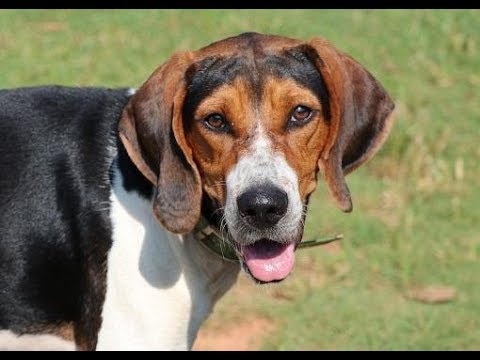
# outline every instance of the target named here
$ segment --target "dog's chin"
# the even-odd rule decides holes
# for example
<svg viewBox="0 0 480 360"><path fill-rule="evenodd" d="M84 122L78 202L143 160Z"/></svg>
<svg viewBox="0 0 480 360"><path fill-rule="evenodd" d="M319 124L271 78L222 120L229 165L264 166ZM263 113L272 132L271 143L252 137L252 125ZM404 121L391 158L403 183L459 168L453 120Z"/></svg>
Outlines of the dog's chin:
<svg viewBox="0 0 480 360"><path fill-rule="evenodd" d="M287 278L294 268L295 260L295 250L300 240L296 239L288 242L280 242L264 238L262 238L248 245L240 245L237 241L235 246L241 260L243 270L255 280L259 284L279 282Z"/></svg>

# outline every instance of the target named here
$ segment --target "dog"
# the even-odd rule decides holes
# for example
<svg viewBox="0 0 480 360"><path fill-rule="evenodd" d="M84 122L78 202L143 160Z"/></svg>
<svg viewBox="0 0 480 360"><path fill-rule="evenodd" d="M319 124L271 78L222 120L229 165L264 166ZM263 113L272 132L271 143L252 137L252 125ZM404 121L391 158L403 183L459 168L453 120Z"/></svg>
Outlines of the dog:
<svg viewBox="0 0 480 360"><path fill-rule="evenodd" d="M394 104L382 85L360 64L319 36L307 42L279 36L246 33L210 44L200 50L178 52L156 70L138 90L49 86L0 90L0 332L11 342L35 336L56 339L76 350L191 350L199 327L212 310L216 301L234 284L241 268L258 284L282 281L292 272L296 249L301 241L308 202L320 179L341 211L352 211L352 200L344 177L372 157L385 141L392 125Z"/></svg>

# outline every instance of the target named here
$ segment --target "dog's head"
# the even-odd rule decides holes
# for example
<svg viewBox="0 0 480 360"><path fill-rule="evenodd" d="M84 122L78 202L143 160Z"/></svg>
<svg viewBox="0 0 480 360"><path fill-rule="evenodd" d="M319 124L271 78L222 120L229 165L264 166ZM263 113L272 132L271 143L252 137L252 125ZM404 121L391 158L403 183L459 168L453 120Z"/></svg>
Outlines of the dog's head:
<svg viewBox="0 0 480 360"><path fill-rule="evenodd" d="M217 42L197 51L178 53L160 67L135 94L127 106L119 125L120 136L132 161L156 189L152 208L160 224L173 233L188 233L195 227L201 214L223 228L226 238L237 250L246 270L261 283L284 279L292 269L295 249L302 237L308 199L315 188L319 170L339 208L347 212L352 210L351 198L344 177L374 155L384 141L390 128L394 104L379 82L361 65L319 37L307 42L281 37L248 33Z"/></svg>

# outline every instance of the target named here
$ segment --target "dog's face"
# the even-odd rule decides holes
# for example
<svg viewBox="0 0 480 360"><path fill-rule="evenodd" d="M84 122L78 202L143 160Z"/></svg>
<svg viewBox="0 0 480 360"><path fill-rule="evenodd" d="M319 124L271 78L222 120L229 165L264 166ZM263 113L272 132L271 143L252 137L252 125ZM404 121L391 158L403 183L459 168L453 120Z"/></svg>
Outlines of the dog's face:
<svg viewBox="0 0 480 360"><path fill-rule="evenodd" d="M321 77L312 62L306 58L301 49L290 49L268 55L260 51L256 54L250 48L244 52L236 52L229 56L214 57L201 61L191 75L184 105L183 118L186 125L186 138L190 147L194 149L193 158L199 170L205 192L223 211L225 225L230 237L245 259L249 271L261 282L282 279L289 273L293 265L293 250L302 237L304 216L303 209L309 195L315 188L319 155L324 146L328 129L324 106L328 107L326 91Z"/></svg>
<svg viewBox="0 0 480 360"><path fill-rule="evenodd" d="M238 252L246 270L260 282L281 281L291 272L294 261L294 251L302 237L308 199L317 183L319 169L338 205L344 211L351 211L351 202L344 176L370 158L384 140L391 124L389 117L394 105L380 84L360 65L319 38L307 43L287 38L249 33L215 43L198 51L178 54L156 71L134 96L127 107L120 123L120 135L133 162L156 187L154 211L159 221L170 231L181 233L190 232L198 221L201 212L224 231L226 238Z"/></svg>

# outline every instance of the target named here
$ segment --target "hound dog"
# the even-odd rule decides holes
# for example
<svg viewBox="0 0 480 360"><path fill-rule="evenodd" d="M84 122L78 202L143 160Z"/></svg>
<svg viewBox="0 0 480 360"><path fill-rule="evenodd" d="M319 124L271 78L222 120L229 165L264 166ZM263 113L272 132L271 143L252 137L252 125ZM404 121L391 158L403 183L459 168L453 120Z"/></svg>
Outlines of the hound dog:
<svg viewBox="0 0 480 360"><path fill-rule="evenodd" d="M15 342L33 335L63 338L79 350L138 349L191 349L199 328L219 298L233 285L241 267L258 283L278 282L287 277L294 267L294 252L301 240L308 201L317 184L319 172L339 208L348 213L353 207L344 176L371 158L385 140L392 123L393 103L380 83L361 65L320 37L307 42L278 36L247 33L213 43L199 50L177 53L159 67L135 93L126 89L76 88L49 86L0 90L0 329L3 337Z"/></svg>

